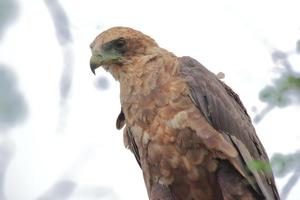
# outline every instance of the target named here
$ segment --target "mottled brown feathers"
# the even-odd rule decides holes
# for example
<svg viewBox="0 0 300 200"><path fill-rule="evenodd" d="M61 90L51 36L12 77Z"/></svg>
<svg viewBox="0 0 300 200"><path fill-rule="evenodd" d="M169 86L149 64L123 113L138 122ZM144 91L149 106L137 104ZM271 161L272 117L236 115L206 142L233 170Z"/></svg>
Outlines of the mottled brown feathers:
<svg viewBox="0 0 300 200"><path fill-rule="evenodd" d="M122 37L128 39L138 40L136 41L138 42L142 42L146 45L150 46L155 45L157 45L155 41L151 38L150 37L145 35L140 32L130 28L126 27L115 27L103 32L96 37L96 38L90 45L91 49L95 44L95 43L99 43L102 45L108 42L116 39Z"/></svg>
<svg viewBox="0 0 300 200"><path fill-rule="evenodd" d="M120 83L120 97L122 109L115 126L119 129L125 125L124 132L124 143L134 154L142 170L149 197L152 200L227 200L240 199L244 200L261 199L277 200L279 198L272 174L267 174L260 169L250 172L247 166L250 162L257 160L269 162L265 151L256 134L249 117L237 94L194 59L187 57L178 58L173 54L161 48L149 37L130 28L118 27L108 30L100 34L91 45L92 50L101 49L102 44L120 37L127 38L131 46L131 54L123 54L124 64L113 63L105 66ZM133 50L135 42L138 46L138 52Z"/></svg>

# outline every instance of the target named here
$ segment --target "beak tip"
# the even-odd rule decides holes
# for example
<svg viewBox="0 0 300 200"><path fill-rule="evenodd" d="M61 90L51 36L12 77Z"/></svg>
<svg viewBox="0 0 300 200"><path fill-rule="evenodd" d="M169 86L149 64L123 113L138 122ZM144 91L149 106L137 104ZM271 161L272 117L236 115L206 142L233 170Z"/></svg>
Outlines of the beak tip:
<svg viewBox="0 0 300 200"><path fill-rule="evenodd" d="M95 70L102 65L103 61L102 62L102 58L101 56L93 55L92 56L90 59L90 68L93 74L96 75Z"/></svg>
<svg viewBox="0 0 300 200"><path fill-rule="evenodd" d="M91 63L90 64L90 68L93 74L96 75L95 70L97 67L95 64Z"/></svg>

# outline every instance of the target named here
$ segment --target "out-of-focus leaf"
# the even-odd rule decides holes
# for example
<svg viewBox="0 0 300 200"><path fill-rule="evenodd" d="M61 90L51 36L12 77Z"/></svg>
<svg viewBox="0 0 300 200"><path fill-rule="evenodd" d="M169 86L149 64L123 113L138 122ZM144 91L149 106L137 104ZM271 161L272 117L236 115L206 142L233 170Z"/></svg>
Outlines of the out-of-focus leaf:
<svg viewBox="0 0 300 200"><path fill-rule="evenodd" d="M14 74L8 67L4 67L4 66L0 64L0 130L9 128L21 122L26 118L27 114L27 106L26 104L23 96L19 90L17 86L17 80Z"/></svg>
<svg viewBox="0 0 300 200"><path fill-rule="evenodd" d="M259 93L259 97L261 101L266 102L272 105L279 106L277 107L282 107L287 106L290 102L290 101L281 91L276 88L272 86L267 86Z"/></svg>
<svg viewBox="0 0 300 200"><path fill-rule="evenodd" d="M256 171L260 170L265 172L266 174L270 174L271 172L271 167L269 163L261 160L254 160L250 162L247 167L248 167L250 171Z"/></svg>
<svg viewBox="0 0 300 200"><path fill-rule="evenodd" d="M269 104L280 107L284 107L288 105L292 102L293 97L297 97L300 101L300 79L299 77L287 74L283 74L278 78L273 81L274 85L275 86L267 86L263 88L259 95L260 100Z"/></svg>

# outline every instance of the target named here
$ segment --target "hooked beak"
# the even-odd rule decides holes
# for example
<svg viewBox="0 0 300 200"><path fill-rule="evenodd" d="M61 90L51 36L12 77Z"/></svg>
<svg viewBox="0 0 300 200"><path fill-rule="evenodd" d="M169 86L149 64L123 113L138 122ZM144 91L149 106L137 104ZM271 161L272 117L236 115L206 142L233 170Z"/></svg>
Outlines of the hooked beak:
<svg viewBox="0 0 300 200"><path fill-rule="evenodd" d="M98 54L94 53L93 54L90 59L90 66L91 70L95 76L95 70L102 65L103 65L105 60L103 55L99 53Z"/></svg>
<svg viewBox="0 0 300 200"><path fill-rule="evenodd" d="M99 52L98 51L96 52L92 52L92 55L90 59L90 66L91 70L95 75L95 69L96 69L102 65L107 65L115 63L116 64L120 64L122 61L122 56L120 54L116 53L107 53L103 51Z"/></svg>

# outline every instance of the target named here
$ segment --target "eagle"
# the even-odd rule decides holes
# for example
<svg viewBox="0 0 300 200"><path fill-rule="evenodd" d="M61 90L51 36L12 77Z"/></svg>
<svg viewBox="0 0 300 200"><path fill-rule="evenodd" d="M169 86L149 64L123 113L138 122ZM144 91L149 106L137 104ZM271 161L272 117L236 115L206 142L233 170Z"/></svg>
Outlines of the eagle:
<svg viewBox="0 0 300 200"><path fill-rule="evenodd" d="M215 75L196 60L190 57L178 57L169 51L159 46L152 38L141 32L127 27L113 27L99 34L90 45L92 55L90 59L90 68L95 75L95 69L101 66L110 73L120 84L120 95L121 111L117 119L116 125L118 129L123 129L124 145L132 151L142 171L149 199L154 200L262 200L278 200L279 197L271 169L267 170L259 167L253 168L253 163L262 163L269 166L269 160L265 150L256 133L249 116L238 95Z"/></svg>

